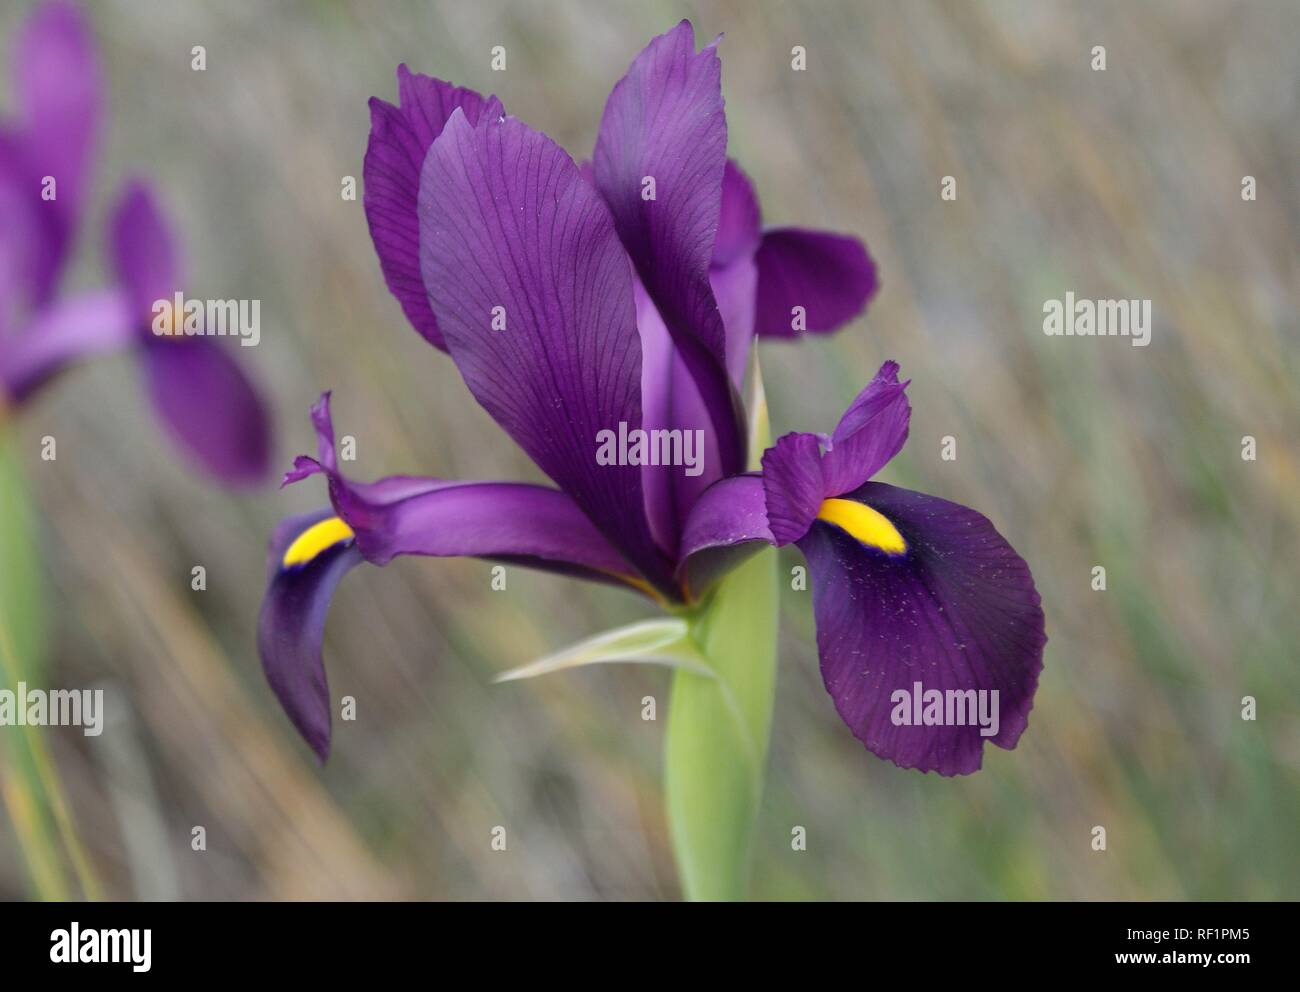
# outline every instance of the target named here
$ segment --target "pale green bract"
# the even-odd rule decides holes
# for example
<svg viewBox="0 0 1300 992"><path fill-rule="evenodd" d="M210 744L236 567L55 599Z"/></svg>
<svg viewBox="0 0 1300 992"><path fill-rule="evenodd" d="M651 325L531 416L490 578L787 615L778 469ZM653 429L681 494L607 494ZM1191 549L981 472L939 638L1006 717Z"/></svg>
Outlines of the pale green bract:
<svg viewBox="0 0 1300 992"><path fill-rule="evenodd" d="M505 672L495 677L497 683L525 679L590 664L635 662L659 664L686 669L707 677L712 671L690 636L690 626L684 618L670 617L638 622L610 630L528 664Z"/></svg>

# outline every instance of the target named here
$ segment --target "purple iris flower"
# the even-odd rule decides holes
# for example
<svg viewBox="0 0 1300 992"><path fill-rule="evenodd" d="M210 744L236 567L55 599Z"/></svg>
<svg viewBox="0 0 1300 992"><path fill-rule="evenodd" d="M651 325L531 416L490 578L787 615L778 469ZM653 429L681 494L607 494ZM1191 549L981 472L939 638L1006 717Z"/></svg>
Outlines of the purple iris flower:
<svg viewBox="0 0 1300 992"><path fill-rule="evenodd" d="M312 410L319 454L298 458L285 484L323 473L333 507L283 521L272 536L258 640L267 678L294 724L323 760L330 749L330 706L321 650L328 602L342 575L363 562L382 565L398 555L477 556L630 587L672 610L691 610L726 572L762 546L797 543L810 563L823 676L844 720L869 749L904 766L956 775L979 768L984 739L1012 748L1026 725L1044 646L1043 616L1028 568L983 516L946 501L869 481L905 441L910 409L894 363L886 363L829 436L788 434L763 455L763 473L748 473L738 387L754 334L783 337L833 329L860 312L876 287L875 269L860 241L796 228L763 231L751 183L726 156L726 128L715 44L697 52L686 21L642 50L607 101L592 162L581 168L547 136L506 115L497 100L398 68L399 107L375 99L365 168L367 216L386 281L419 333L454 360L472 394L559 487L503 482L461 482L405 476L358 484L339 472L327 392ZM912 690L919 680L926 690L999 690L1002 719L992 735L972 723L952 726L896 724L895 690ZM636 459L601 462L597 440L621 427L703 438L699 473Z"/></svg>
<svg viewBox="0 0 1300 992"><path fill-rule="evenodd" d="M174 239L149 189L139 181L129 182L112 210L108 248L118 285L111 289L60 295L59 288L85 211L102 111L103 88L95 43L81 13L69 3L53 2L38 7L17 38L14 71L18 119L0 124L0 410L25 403L59 371L91 355L130 348L140 356L150 397L164 426L200 467L227 483L245 483L265 478L270 462L269 416L261 399L228 351L211 338L183 335L179 315L156 309L155 302L173 300L183 281Z"/></svg>

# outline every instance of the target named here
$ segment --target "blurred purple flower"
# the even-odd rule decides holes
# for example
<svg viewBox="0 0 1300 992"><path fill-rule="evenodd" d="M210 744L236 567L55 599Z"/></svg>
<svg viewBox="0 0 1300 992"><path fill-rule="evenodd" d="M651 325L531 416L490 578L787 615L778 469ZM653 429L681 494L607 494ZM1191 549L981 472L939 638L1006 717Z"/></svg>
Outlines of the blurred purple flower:
<svg viewBox="0 0 1300 992"><path fill-rule="evenodd" d="M688 22L649 43L608 98L591 167L580 168L548 137L505 115L498 100L399 69L400 109L374 99L364 201L385 278L420 334L452 357L473 395L558 486L398 477L356 484L339 473L327 393L313 409L318 456L298 458L285 483L324 473L333 509L285 520L272 536L258 646L268 679L295 726L323 760L330 749L330 706L321 650L329 599L343 574L363 561L382 566L397 555L477 556L634 588L672 610L698 603L721 576L763 545L798 543L812 568L822 674L842 716L869 749L902 765L954 775L979 768L984 739L1012 748L1026 724L1045 642L1042 610L1027 567L984 517L957 504L868 481L904 444L910 411L895 363L888 363L849 408L832 436L786 435L763 456L763 473L745 473L743 414L736 391L754 333L789 336L791 310L802 307L809 330L828 331L859 312L875 288L874 267L856 239L795 229L762 232L751 184L727 157L719 62L712 44L697 54ZM977 726L897 726L890 697L916 680L933 690L998 690L1006 701L1000 728L986 738ZM596 456L598 434L620 427L702 432L705 456L699 476L670 465L602 464Z"/></svg>
<svg viewBox="0 0 1300 992"><path fill-rule="evenodd" d="M138 181L129 183L112 213L109 252L118 278L116 288L60 296L59 287L84 213L96 143L103 113L103 90L96 47L84 18L72 4L56 1L38 7L17 38L14 68L18 118L0 126L0 409L26 403L42 385L71 364L95 354L131 348L140 356L149 392L162 423L191 458L205 470L226 483L247 483L265 478L270 466L270 423L263 401L230 355L209 338L153 333L155 300L170 300L183 283L173 239L148 188Z"/></svg>

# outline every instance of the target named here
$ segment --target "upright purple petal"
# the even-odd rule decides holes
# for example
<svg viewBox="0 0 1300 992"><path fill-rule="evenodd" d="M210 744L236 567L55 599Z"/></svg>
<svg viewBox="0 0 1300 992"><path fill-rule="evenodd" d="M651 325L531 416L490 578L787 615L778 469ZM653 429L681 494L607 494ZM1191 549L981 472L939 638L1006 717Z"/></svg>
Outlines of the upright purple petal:
<svg viewBox="0 0 1300 992"><path fill-rule="evenodd" d="M756 333L765 336L790 338L799 336L803 329L814 332L833 331L859 314L878 287L875 265L861 242L855 238L823 232L791 228L767 230L756 254L758 274ZM797 322L795 307L801 308L802 326Z"/></svg>
<svg viewBox="0 0 1300 992"><path fill-rule="evenodd" d="M805 433L787 434L763 454L762 463L768 515L778 546L796 542L805 534L819 513L822 502L858 488L900 451L907 437L910 409L905 393L907 383L898 382L898 363L888 360L845 412L831 437Z"/></svg>
<svg viewBox="0 0 1300 992"><path fill-rule="evenodd" d="M17 334L0 342L0 404L24 402L40 386L68 366L89 356L119 349L136 342L137 328L123 294L117 291L95 291L57 300L42 310Z"/></svg>
<svg viewBox="0 0 1300 992"><path fill-rule="evenodd" d="M739 388L742 383L754 334L758 272L755 255L761 240L761 214L758 200L750 181L737 164L728 158L722 187L721 216L711 262L710 283L723 321L726 338L726 366L732 382Z"/></svg>
<svg viewBox="0 0 1300 992"><path fill-rule="evenodd" d="M181 266L174 236L147 184L133 180L125 188L110 218L109 251L131 319L136 328L147 389L164 427L201 468L217 479L232 484L249 484L263 480L270 468L270 419L264 402L225 345L212 337L182 336L181 315L172 309L154 310L159 303L171 304L177 292L183 291ZM163 320L168 333L156 334L152 329L157 320Z"/></svg>
<svg viewBox="0 0 1300 992"><path fill-rule="evenodd" d="M660 314L639 280L635 280L638 329L643 353L642 386L643 426L647 431L663 429L691 432L693 437L702 438L703 459L697 475L688 475L675 466L642 466L647 509L655 539L672 554L676 553L679 526L701 493L723 476L723 461L709 411L682 356L674 344ZM743 377L752 330L755 267L751 258L739 258L724 269L712 268L710 277L726 322L729 373L738 387Z"/></svg>
<svg viewBox="0 0 1300 992"><path fill-rule="evenodd" d="M486 109L498 117L504 111L496 96L484 97L472 89L462 87L419 73L411 73L403 63L397 70L400 112L411 128L415 138L425 152L441 133L452 113L459 107L473 125L477 123L477 119ZM416 163L418 180L418 169L423 163L422 153Z"/></svg>
<svg viewBox="0 0 1300 992"><path fill-rule="evenodd" d="M833 497L857 488L867 481L901 450L907 438L910 419L910 407L905 394L907 383L898 382L898 363L887 360L872 380L855 399L841 419L832 436L830 449L823 455L822 464L827 496Z"/></svg>
<svg viewBox="0 0 1300 992"><path fill-rule="evenodd" d="M411 73L404 64L398 67L399 107L373 97L370 102L371 128L363 166L365 214L386 283L415 329L436 348L447 350L427 298L420 271L418 202L421 170L426 153L454 110L461 109L471 124L477 124L485 107L493 114L502 113L499 101L425 75Z"/></svg>
<svg viewBox="0 0 1300 992"><path fill-rule="evenodd" d="M144 333L153 321L155 302L172 300L176 291L182 291L183 272L175 239L150 188L143 181L133 180L128 183L120 195L110 218L109 255L134 319Z"/></svg>
<svg viewBox="0 0 1300 992"><path fill-rule="evenodd" d="M775 445L765 451L762 460L762 482L765 494L767 518L776 544L782 546L797 541L806 534L817 514L826 493L820 460L822 443L817 435L806 433L789 433L778 439Z"/></svg>
<svg viewBox="0 0 1300 992"><path fill-rule="evenodd" d="M103 101L98 55L89 26L74 4L53 0L37 7L17 38L14 53L15 90L19 120L18 132L33 197L39 196L44 176L55 179L55 199L41 202L57 239L38 276L37 301L44 303L52 295L86 198Z"/></svg>
<svg viewBox="0 0 1300 992"><path fill-rule="evenodd" d="M733 474L744 466L745 443L739 399L727 375L725 328L709 281L709 268L719 230L727 135L720 85L720 63L712 45L696 54L691 24L684 20L673 30L649 42L608 97L593 158L594 182L612 211L617 231L704 400L723 460L722 474Z"/></svg>
<svg viewBox="0 0 1300 992"><path fill-rule="evenodd" d="M37 307L49 302L57 273L60 269L67 231L67 226L62 214L41 198L40 183L29 176L19 142L14 135L0 129L0 339L6 337Z"/></svg>
<svg viewBox="0 0 1300 992"><path fill-rule="evenodd" d="M713 267L710 272L710 284L718 304L726 332L726 362L728 374L733 384L739 389L743 381L754 334L758 272L755 258L751 255L737 258L725 267Z"/></svg>
<svg viewBox="0 0 1300 992"><path fill-rule="evenodd" d="M641 349L636 324L631 270L604 204L557 144L513 118L484 117L475 129L458 109L431 148L422 173L420 200L422 273L430 301L454 361L477 400L649 580L667 594L674 595L669 560L656 545L648 525L639 465L597 463L602 432L641 427Z"/></svg>
<svg viewBox="0 0 1300 992"><path fill-rule="evenodd" d="M1028 566L985 517L970 509L938 498L878 483L868 483L848 497L874 509L894 525L909 545L905 554L887 554L862 544L840 528L818 520L799 544L809 563L822 676L842 718L868 750L901 766L950 775L970 773L980 768L984 741L1013 749L1027 725L1046 641L1043 611ZM938 691L942 715L937 725L928 725L924 704L930 691ZM985 708L984 735L977 711L981 691Z"/></svg>
<svg viewBox="0 0 1300 992"><path fill-rule="evenodd" d="M750 179L733 160L727 158L721 190L720 217L710 263L715 268L723 268L742 258L752 255L758 248L761 238L761 209Z"/></svg>
<svg viewBox="0 0 1300 992"><path fill-rule="evenodd" d="M683 420L674 414L674 393L675 367L679 360L670 335L652 301L635 275L633 281L636 321L642 356L641 384L642 426L647 431L685 427ZM676 555L679 533L676 488L682 473L673 466L642 465L642 483L648 524L658 545L671 557Z"/></svg>
<svg viewBox="0 0 1300 992"><path fill-rule="evenodd" d="M226 349L214 339L206 337L149 337L141 342L141 354L148 390L162 425L201 467L218 480L233 484L251 484L265 479L270 467L270 420L262 399Z"/></svg>

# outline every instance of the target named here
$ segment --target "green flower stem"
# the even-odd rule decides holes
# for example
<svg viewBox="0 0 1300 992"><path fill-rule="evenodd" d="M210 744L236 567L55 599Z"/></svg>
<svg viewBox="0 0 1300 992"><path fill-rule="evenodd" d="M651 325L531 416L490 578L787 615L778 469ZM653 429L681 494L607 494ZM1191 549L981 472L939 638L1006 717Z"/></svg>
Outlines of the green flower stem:
<svg viewBox="0 0 1300 992"><path fill-rule="evenodd" d="M776 550L767 546L722 580L703 606L688 615L689 634L712 673L711 678L680 667L674 672L666 737L665 790L671 838L684 894L693 901L740 900L746 898L754 829L762 793L775 692L779 610ZM770 445L770 427L762 379L755 351L751 372L749 443L750 470L760 470L762 453Z"/></svg>
<svg viewBox="0 0 1300 992"><path fill-rule="evenodd" d="M684 894L690 900L738 900L746 898L754 827L761 797L775 690L777 618L776 551L769 548L760 552L723 580L713 597L691 622L692 637L715 674L711 679L680 668L674 672L666 737L665 787L670 831Z"/></svg>
<svg viewBox="0 0 1300 992"><path fill-rule="evenodd" d="M747 894L750 857L762 789L774 700L779 603L776 550L765 546L722 580L703 600L670 616L639 621L602 633L497 676L496 682L516 681L598 663L654 663L674 668L666 735L665 794L672 844L684 893L691 900L742 900ZM770 436L761 379L755 360L752 378L750 441L751 469L757 467Z"/></svg>

